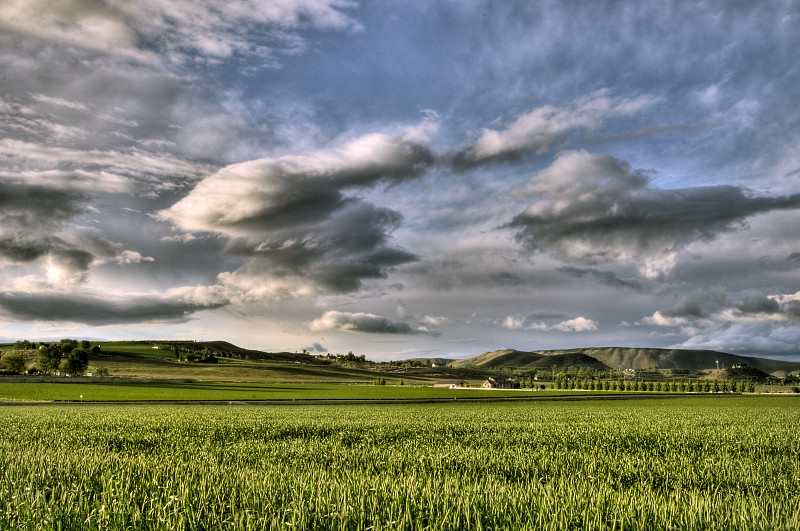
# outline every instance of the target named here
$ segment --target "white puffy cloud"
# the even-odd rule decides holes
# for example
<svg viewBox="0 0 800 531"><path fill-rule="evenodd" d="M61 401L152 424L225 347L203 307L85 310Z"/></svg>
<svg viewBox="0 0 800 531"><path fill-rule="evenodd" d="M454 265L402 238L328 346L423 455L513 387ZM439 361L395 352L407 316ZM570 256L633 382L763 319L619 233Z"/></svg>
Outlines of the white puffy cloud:
<svg viewBox="0 0 800 531"><path fill-rule="evenodd" d="M672 317L663 315L660 311L655 311L653 315L642 319L639 324L669 327L683 326L689 322L685 317Z"/></svg>
<svg viewBox="0 0 800 531"><path fill-rule="evenodd" d="M511 330L525 330L548 331L571 332L585 332L598 330L599 324L595 321L582 316L558 321L558 318L564 316L559 312L552 313L544 312L530 312L527 316L519 315L511 315L506 317L501 324L502 327ZM549 321L542 321L541 318L547 318Z"/></svg>
<svg viewBox="0 0 800 531"><path fill-rule="evenodd" d="M573 319L566 320L549 327L549 329L565 332L577 332L596 331L598 328L598 324L596 321L580 316Z"/></svg>

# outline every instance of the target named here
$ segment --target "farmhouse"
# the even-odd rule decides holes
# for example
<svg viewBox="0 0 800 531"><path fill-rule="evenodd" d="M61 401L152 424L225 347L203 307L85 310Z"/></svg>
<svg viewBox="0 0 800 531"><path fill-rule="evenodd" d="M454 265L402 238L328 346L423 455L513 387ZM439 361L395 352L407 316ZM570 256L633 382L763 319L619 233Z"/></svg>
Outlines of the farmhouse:
<svg viewBox="0 0 800 531"><path fill-rule="evenodd" d="M519 382L513 378L505 378L507 379L490 377L482 384L482 388L503 389L516 389L520 388Z"/></svg>

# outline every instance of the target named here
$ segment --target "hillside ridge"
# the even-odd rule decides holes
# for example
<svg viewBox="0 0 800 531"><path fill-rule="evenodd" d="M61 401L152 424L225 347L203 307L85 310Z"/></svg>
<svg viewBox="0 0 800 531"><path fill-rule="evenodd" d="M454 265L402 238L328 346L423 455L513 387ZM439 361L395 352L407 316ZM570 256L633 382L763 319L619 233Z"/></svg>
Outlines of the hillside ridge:
<svg viewBox="0 0 800 531"><path fill-rule="evenodd" d="M800 362L785 361L751 356L743 356L711 350L626 347L589 347L583 348L523 351L515 349L502 349L483 353L469 358L451 361L449 367L512 368L550 368L554 366L584 366L588 368L604 368L642 370L646 369L699 370L712 370L729 368L735 365L742 365L767 372L788 372L800 370Z"/></svg>

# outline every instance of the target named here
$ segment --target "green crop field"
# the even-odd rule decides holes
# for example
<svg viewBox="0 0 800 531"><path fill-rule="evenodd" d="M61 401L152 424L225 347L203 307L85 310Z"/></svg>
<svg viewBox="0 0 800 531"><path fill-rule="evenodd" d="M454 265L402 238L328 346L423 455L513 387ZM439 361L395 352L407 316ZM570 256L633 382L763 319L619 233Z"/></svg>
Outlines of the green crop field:
<svg viewBox="0 0 800 531"><path fill-rule="evenodd" d="M800 405L797 397L713 397L587 402L448 403L415 405L235 406L116 405L6 406L0 410L0 529L655 529L784 530L800 528Z"/></svg>
<svg viewBox="0 0 800 531"><path fill-rule="evenodd" d="M110 401L222 401L287 400L385 400L400 399L409 400L545 396L550 395L586 395L586 392L511 390L458 389L404 386L309 384L254 384L195 382L190 383L174 382L142 382L110 380L93 383L77 380L60 382L0 382L0 401L68 401L73 402Z"/></svg>

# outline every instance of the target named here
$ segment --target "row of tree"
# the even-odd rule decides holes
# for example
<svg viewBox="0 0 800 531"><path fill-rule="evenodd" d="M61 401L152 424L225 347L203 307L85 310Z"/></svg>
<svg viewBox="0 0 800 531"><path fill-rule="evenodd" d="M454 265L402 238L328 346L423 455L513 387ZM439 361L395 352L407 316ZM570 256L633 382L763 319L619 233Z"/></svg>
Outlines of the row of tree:
<svg viewBox="0 0 800 531"><path fill-rule="evenodd" d="M645 381L635 380L631 381L619 380L580 380L557 377L553 385L553 389L572 390L570 389L589 390L635 391L676 392L703 392L707 393L730 392L755 392L755 382L741 380L735 381L686 380L678 381L673 380L665 381ZM522 380L522 387L536 387L535 382Z"/></svg>
<svg viewBox="0 0 800 531"><path fill-rule="evenodd" d="M183 361L203 363L218 363L218 358L222 353L219 351L206 348L199 350L195 350L187 348L181 348L177 346L173 346L173 358L178 361Z"/></svg>

